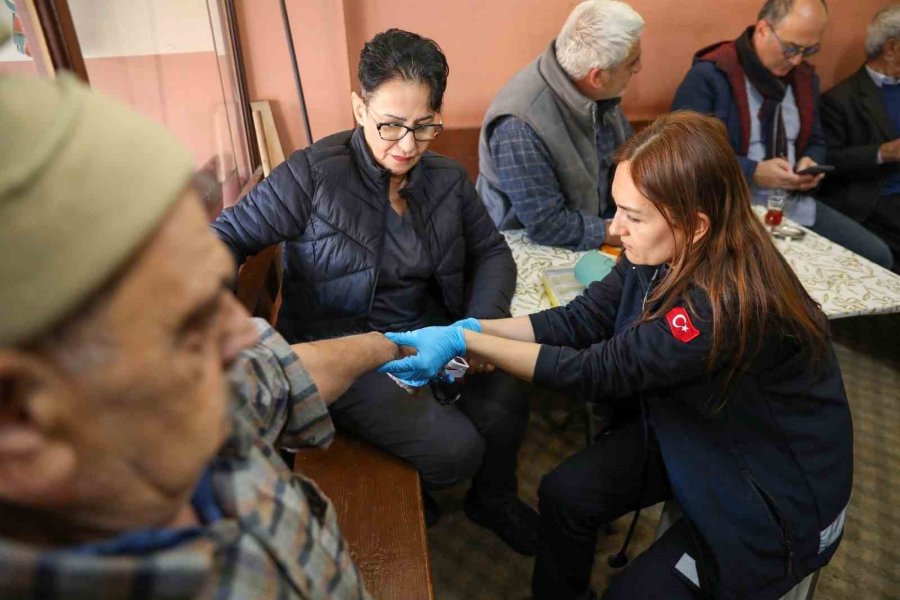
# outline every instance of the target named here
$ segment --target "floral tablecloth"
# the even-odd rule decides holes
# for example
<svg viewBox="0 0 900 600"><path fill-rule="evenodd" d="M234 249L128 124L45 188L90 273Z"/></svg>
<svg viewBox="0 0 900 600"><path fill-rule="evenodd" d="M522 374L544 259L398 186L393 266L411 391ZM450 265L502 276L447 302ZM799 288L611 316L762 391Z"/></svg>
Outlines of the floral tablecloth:
<svg viewBox="0 0 900 600"><path fill-rule="evenodd" d="M808 230L807 235L799 240L774 239L775 245L782 253L812 297L820 303L827 316L832 319L861 315L900 312L900 277ZM518 268L518 280L511 308L512 316L521 316L549 308L549 304L541 282L543 268L573 265L584 253L530 243L523 230L504 232Z"/></svg>

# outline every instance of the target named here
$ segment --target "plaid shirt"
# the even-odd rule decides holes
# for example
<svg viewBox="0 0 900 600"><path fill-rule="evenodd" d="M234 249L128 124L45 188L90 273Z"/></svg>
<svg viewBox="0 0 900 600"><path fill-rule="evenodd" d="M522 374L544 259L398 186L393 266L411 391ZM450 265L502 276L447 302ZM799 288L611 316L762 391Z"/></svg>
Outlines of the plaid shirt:
<svg viewBox="0 0 900 600"><path fill-rule="evenodd" d="M211 598L222 600L310 598L370 598L338 528L334 508L311 481L292 473L273 448L275 441L288 448L329 443L335 433L327 410L311 379L286 341L260 320L261 342L243 354L229 374L237 405L233 435L211 463L207 473L221 517L208 524L183 530L161 530L169 542L149 552L119 554L83 552L83 548L47 550L0 539L0 598L81 599L144 598L148 599Z"/></svg>
<svg viewBox="0 0 900 600"><path fill-rule="evenodd" d="M605 240L606 226L603 217L611 206L609 201L610 173L618 143L615 127L622 127L626 139L632 132L630 124L623 118L622 123L615 126L608 122L609 111L604 111L598 116L596 128L596 144L600 163L598 177L598 192L600 199L600 215L592 215L569 209L557 178L552 157L538 134L523 120L513 116L502 118L492 131L489 142L501 188L520 222L524 225L530 238L536 243L582 250L598 248Z"/></svg>

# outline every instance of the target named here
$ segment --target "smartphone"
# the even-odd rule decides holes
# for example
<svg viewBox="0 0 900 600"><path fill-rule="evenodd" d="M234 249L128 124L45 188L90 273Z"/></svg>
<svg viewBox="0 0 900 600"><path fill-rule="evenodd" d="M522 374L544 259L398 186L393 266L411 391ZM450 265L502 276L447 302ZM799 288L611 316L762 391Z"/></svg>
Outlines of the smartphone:
<svg viewBox="0 0 900 600"><path fill-rule="evenodd" d="M799 175L815 175L825 173L832 173L836 168L832 165L823 165L814 165L795 172Z"/></svg>

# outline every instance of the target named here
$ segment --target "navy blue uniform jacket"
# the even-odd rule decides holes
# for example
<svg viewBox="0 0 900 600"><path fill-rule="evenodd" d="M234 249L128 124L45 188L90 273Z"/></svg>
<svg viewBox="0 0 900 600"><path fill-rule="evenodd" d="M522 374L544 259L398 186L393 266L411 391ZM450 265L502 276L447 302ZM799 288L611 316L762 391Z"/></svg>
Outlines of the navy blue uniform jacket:
<svg viewBox="0 0 900 600"><path fill-rule="evenodd" d="M214 232L228 245L238 264L270 245L283 242L282 255L284 278L278 330L291 343L368 331L368 319L378 279L386 230L389 173L373 161L360 128L327 136L308 148L295 152L235 206L226 210L212 225ZM441 300L451 319L466 317L489 318L507 317L516 281L516 265L503 236L496 229L460 163L428 151L407 175L407 184L400 192L407 202L417 232L432 266L435 297Z"/></svg>
<svg viewBox="0 0 900 600"><path fill-rule="evenodd" d="M667 317L640 324L641 309L657 267L635 266L623 257L608 277L591 285L584 294L566 306L531 315L536 340L542 345L533 381L601 402L634 403L643 395L649 412L649 423L658 439L673 491L689 525L705 546L705 561L717 599L778 598L811 571L827 563L838 546L852 483L852 423L840 371L830 346L826 362L815 370L799 353L796 343L777 334L767 336L748 370L730 382L725 407L711 415L707 407L719 405L724 363L707 370L712 334L709 304L702 291L691 292L694 311L683 300L674 306L685 308L699 335L686 343L675 337Z"/></svg>

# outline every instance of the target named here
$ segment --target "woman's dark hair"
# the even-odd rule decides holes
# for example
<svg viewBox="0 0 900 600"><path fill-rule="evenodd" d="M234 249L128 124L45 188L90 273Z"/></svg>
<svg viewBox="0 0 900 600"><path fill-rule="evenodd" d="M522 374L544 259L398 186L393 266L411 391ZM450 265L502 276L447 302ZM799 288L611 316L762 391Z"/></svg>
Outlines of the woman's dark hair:
<svg viewBox="0 0 900 600"><path fill-rule="evenodd" d="M449 66L442 51L436 42L417 34L397 29L390 29L376 35L365 44L360 54L358 77L363 96L375 92L379 86L388 81L398 79L425 84L430 89L429 108L436 112L440 110L449 72Z"/></svg>
<svg viewBox="0 0 900 600"><path fill-rule="evenodd" d="M658 209L673 229L684 232L684 242L672 261L670 271L648 300L647 306L655 308L642 316L648 320L664 316L679 298L691 298L686 292L694 284L707 294L712 310L712 345L708 367L728 356L730 366L725 383L749 364L767 333L773 330L794 338L813 360L822 358L827 352L826 318L774 245L768 233L751 208L748 186L728 140L724 124L717 119L689 111L678 111L660 117L648 127L628 140L618 152L617 161L630 161L630 173L636 187ZM700 212L709 218L709 228L705 236L696 241L687 232L696 231Z"/></svg>

